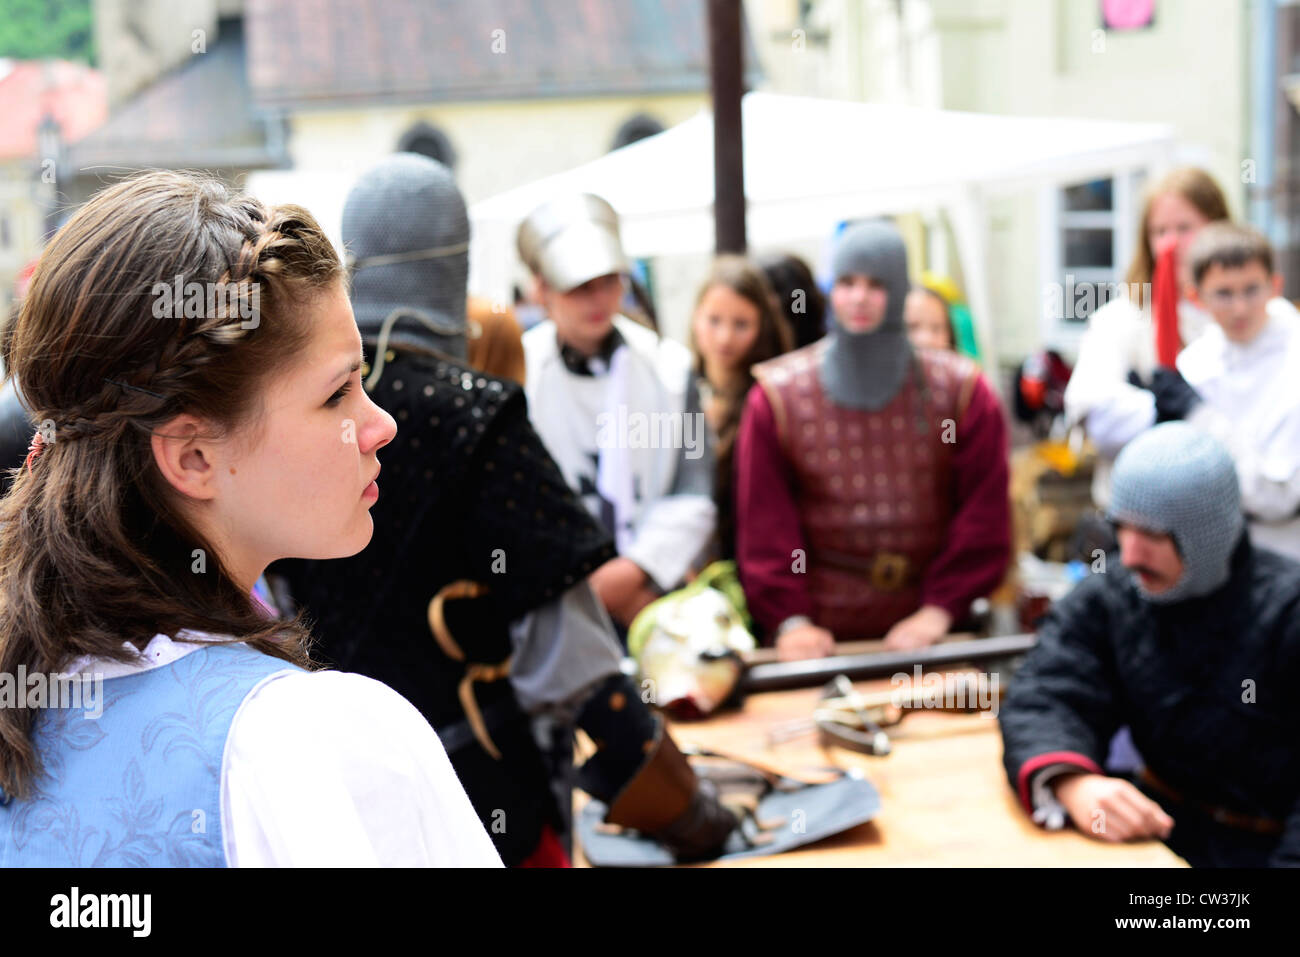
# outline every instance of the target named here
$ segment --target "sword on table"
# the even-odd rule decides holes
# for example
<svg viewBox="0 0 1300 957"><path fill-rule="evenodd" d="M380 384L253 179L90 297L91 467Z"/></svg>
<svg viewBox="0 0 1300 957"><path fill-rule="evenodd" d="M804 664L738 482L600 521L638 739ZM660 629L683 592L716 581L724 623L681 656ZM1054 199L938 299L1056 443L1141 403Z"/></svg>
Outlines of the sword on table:
<svg viewBox="0 0 1300 957"><path fill-rule="evenodd" d="M927 648L897 652L867 652L794 662L753 664L743 679L746 692L802 687L830 678L812 718L778 724L768 730L769 746L819 730L828 741L864 753L886 756L893 749L882 726L896 724L909 710L927 706L936 689L911 682L912 674L930 667L997 662L989 671L1014 671L1014 660L1034 646L1036 639L1032 634L996 638L950 641ZM937 708L943 710L977 711L982 709L969 703L979 701L978 684L983 676L959 675L942 679ZM910 687L868 694L854 692L851 681L901 674L907 675ZM949 707L948 702L962 702L958 707Z"/></svg>

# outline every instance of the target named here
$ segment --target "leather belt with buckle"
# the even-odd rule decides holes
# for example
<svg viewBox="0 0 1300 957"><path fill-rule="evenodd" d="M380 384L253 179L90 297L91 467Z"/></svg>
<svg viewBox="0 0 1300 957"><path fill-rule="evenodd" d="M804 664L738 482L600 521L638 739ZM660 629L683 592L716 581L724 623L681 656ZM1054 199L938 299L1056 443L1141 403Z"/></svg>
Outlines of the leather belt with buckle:
<svg viewBox="0 0 1300 957"><path fill-rule="evenodd" d="M897 592L915 584L915 570L911 561L906 555L881 549L869 558L818 548L810 556L813 561L835 568L857 574L865 574L876 591L887 593Z"/></svg>

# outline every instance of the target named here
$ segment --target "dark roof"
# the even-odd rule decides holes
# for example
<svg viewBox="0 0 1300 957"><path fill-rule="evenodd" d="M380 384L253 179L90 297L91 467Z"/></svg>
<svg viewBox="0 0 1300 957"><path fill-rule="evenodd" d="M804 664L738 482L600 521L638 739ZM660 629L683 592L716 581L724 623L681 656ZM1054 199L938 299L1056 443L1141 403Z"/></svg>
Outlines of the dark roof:
<svg viewBox="0 0 1300 957"><path fill-rule="evenodd" d="M249 39L249 77L256 101L266 107L303 108L364 104L706 91L708 87L706 0L367 0L247 0L245 14ZM745 46L751 84L758 80L756 53L746 28ZM494 37L504 44L504 52L494 52Z"/></svg>
<svg viewBox="0 0 1300 957"><path fill-rule="evenodd" d="M220 168L247 169L282 165L282 158L268 141L268 125L262 112L253 106L246 76L246 60L241 19L221 20L215 43L158 79L112 112L109 121L68 150L66 160L70 175L92 174L102 167Z"/></svg>

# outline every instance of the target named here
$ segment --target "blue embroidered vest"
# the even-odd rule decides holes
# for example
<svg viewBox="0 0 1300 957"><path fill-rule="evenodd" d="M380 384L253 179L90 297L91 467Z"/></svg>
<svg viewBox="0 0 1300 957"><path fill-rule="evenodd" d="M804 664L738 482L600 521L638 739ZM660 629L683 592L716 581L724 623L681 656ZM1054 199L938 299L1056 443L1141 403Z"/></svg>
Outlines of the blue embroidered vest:
<svg viewBox="0 0 1300 957"><path fill-rule="evenodd" d="M229 729L240 704L265 678L297 667L241 644L217 644L190 652L169 664L138 673L105 679L97 702L86 688L79 707L43 707L36 716L33 738L43 769L30 799L8 799L0 791L0 867L213 867L225 865L220 794L223 758Z"/></svg>

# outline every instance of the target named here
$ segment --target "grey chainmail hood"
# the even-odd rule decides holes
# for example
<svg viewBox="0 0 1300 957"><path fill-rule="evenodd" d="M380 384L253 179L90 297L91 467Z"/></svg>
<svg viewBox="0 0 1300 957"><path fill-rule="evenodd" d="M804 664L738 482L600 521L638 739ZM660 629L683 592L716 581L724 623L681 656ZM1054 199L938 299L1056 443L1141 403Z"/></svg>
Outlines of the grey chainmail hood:
<svg viewBox="0 0 1300 957"><path fill-rule="evenodd" d="M903 317L905 299L910 287L906 250L901 236L893 225L882 221L871 221L854 225L846 230L837 243L832 262L833 280L852 275L866 275L881 282L888 291L886 314L880 326L870 332L848 332L837 317L831 324L829 346L824 355L821 370L824 385L832 400L845 407L874 411L884 408L897 394L912 363L913 353L906 335Z"/></svg>
<svg viewBox="0 0 1300 957"><path fill-rule="evenodd" d="M1115 460L1112 475L1112 495L1108 514L1113 521L1130 523L1148 530L1170 534L1174 538L1184 565L1184 573L1172 588L1159 594L1148 593L1136 582L1144 597L1155 603L1168 604L1209 594L1228 582L1230 562L1244 527L1238 478L1231 456L1218 441L1183 422L1170 422L1153 427L1128 443Z"/></svg>
<svg viewBox="0 0 1300 957"><path fill-rule="evenodd" d="M448 168L427 156L398 152L386 158L362 175L347 197L342 216L342 236L352 277L351 301L362 337L429 347L461 360L466 356L466 294L468 275L469 222L465 202Z"/></svg>

